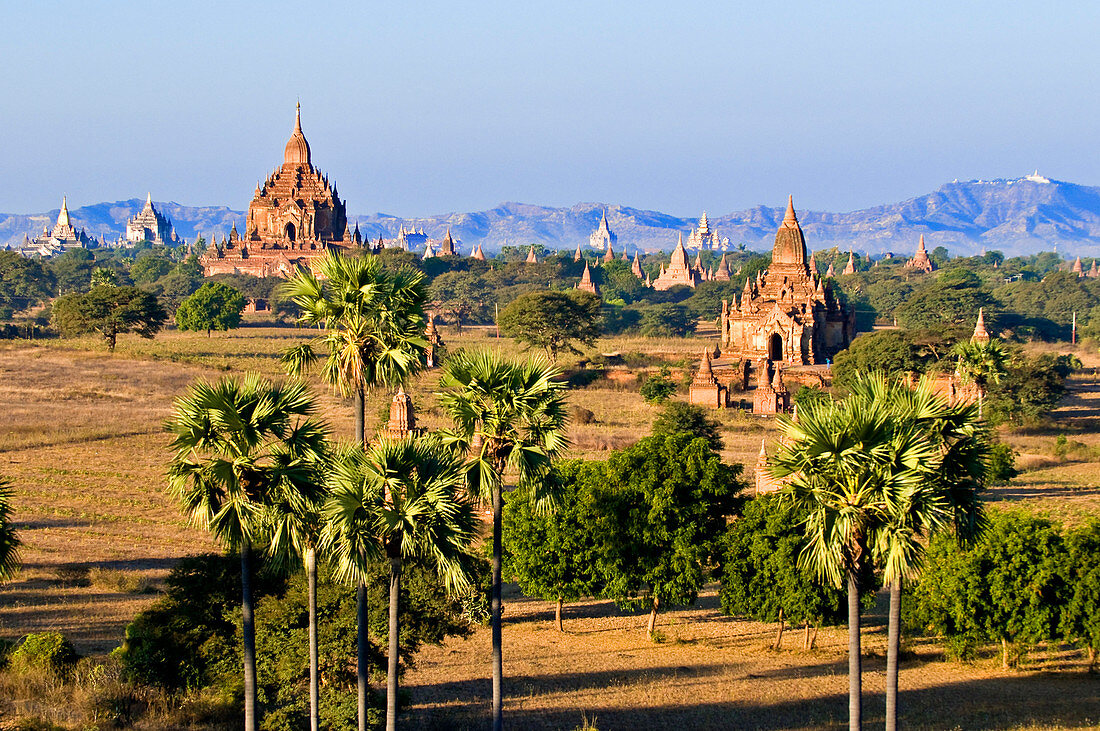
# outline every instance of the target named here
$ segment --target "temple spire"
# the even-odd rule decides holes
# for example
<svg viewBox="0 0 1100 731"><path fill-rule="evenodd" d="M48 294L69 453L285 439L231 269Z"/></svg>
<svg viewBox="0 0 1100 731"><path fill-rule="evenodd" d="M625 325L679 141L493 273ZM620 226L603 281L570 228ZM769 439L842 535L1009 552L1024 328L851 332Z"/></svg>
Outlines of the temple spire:
<svg viewBox="0 0 1100 731"><path fill-rule="evenodd" d="M793 203L793 194L789 194L788 204L783 221L784 225L797 226L798 222Z"/></svg>
<svg viewBox="0 0 1100 731"><path fill-rule="evenodd" d="M984 322L984 308L980 308L979 313L973 334L971 340L973 342L989 342L991 338Z"/></svg>

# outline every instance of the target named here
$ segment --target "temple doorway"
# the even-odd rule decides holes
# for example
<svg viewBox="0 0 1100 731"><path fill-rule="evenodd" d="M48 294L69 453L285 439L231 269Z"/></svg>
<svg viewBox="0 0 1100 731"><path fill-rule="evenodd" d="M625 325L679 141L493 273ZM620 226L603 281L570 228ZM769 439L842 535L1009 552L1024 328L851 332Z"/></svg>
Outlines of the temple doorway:
<svg viewBox="0 0 1100 731"><path fill-rule="evenodd" d="M287 223L285 229L286 237L290 242L294 242L296 239L296 231L293 223Z"/></svg>
<svg viewBox="0 0 1100 731"><path fill-rule="evenodd" d="M783 343L781 335L775 333L770 336L768 346L768 359L774 361L781 361L783 358Z"/></svg>

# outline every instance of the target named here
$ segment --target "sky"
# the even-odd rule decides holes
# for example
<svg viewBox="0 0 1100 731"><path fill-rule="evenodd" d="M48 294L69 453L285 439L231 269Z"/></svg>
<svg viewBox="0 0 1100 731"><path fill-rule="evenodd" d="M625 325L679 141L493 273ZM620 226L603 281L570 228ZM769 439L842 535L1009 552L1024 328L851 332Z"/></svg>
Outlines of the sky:
<svg viewBox="0 0 1100 731"><path fill-rule="evenodd" d="M560 207L594 201L692 216L705 209L715 216L757 205L782 206L791 192L799 209L849 211L922 195L953 179L1019 177L1037 169L1049 178L1100 185L1100 155L1096 154L1100 53L1100 3L1072 2L648 2L280 2L66 2L6 3L3 53L7 61L0 102L5 144L0 212L29 213L56 208L64 192L73 206L152 195L155 200L246 209L255 185L280 163L298 100L314 163L334 180L351 213L414 216L488 209L506 200Z"/></svg>

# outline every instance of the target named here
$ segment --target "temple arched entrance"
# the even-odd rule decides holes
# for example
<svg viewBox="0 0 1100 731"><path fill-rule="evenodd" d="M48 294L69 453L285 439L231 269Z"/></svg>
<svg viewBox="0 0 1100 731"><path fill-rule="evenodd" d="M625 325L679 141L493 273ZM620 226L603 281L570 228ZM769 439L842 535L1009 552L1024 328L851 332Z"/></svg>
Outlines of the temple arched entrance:
<svg viewBox="0 0 1100 731"><path fill-rule="evenodd" d="M782 337L779 333L774 333L769 337L768 346L768 359L774 361L779 361L783 360L783 342Z"/></svg>
<svg viewBox="0 0 1100 731"><path fill-rule="evenodd" d="M296 231L295 227L293 223L287 223L285 229L285 234L288 241L293 242L296 240Z"/></svg>

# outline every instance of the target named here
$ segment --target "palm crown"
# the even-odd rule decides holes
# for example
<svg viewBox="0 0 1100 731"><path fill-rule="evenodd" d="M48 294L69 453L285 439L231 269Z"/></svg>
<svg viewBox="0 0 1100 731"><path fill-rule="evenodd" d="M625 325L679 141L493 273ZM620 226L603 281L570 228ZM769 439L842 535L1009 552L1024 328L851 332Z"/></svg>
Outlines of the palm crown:
<svg viewBox="0 0 1100 731"><path fill-rule="evenodd" d="M175 453L168 467L169 485L194 524L209 530L230 547L238 547L243 540L253 541L263 526L266 508L278 499L288 503L288 510L305 510L306 502L317 489L314 471L324 452L325 426L312 417L315 407L306 386L299 382L272 384L253 373L240 380L227 377L215 383L199 382L176 402L173 416L165 426L174 435L170 446Z"/></svg>
<svg viewBox="0 0 1100 731"><path fill-rule="evenodd" d="M535 478L545 472L553 458L561 455L570 445L564 431L567 419L564 402L564 385L556 380L559 371L541 359L524 362L511 362L487 352L468 353L460 352L448 358L441 381L440 403L455 423L455 428L445 434L446 441L460 453L471 455L467 466L469 487L481 499L487 499L495 482L501 480L506 471L514 472L522 485L538 488L543 484Z"/></svg>
<svg viewBox="0 0 1100 731"><path fill-rule="evenodd" d="M423 306L427 298L423 274L405 266L393 273L384 269L376 256L348 257L332 250L319 260L318 275L300 268L281 288L302 310L301 323L325 327L325 332L310 343L289 349L282 354L282 362L291 375L301 375L319 359L315 348L328 352L321 370L323 378L345 396L379 385L396 385L418 370L426 344L423 335L426 322Z"/></svg>
<svg viewBox="0 0 1100 731"><path fill-rule="evenodd" d="M449 589L456 590L466 586L462 565L467 546L474 534L474 516L470 505L458 495L462 481L461 461L435 438L410 436L400 439L382 439L365 451L357 446L343 450L336 459L329 481L331 495L323 510L327 526L326 543L332 547L337 574L349 583L355 581L365 568L364 561L384 554L392 558L424 558L433 563Z"/></svg>

